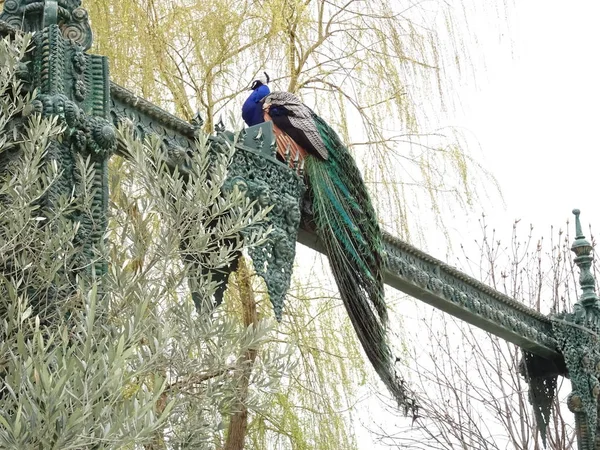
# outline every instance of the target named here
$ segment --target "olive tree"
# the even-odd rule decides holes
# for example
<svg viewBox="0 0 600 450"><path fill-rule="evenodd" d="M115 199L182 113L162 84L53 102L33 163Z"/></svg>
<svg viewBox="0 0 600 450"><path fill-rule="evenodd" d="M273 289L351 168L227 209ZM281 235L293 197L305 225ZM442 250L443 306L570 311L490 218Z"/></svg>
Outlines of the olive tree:
<svg viewBox="0 0 600 450"><path fill-rule="evenodd" d="M261 243L267 236L257 228L225 249L215 244L265 220L265 213L236 189L225 194L221 191L233 145L211 158L205 141L199 142L190 162L195 175L185 184L177 171L166 170L159 142L134 140L126 127L119 131L121 143L131 157L127 160L115 157L109 178L112 193L106 245L94 256L108 261L108 273L94 274L92 262L82 259L77 233L80 225L77 212L90 213L94 207L94 170L89 158L78 156L75 169L81 176L78 188L54 198L50 208L45 200L60 176L59 166L50 155L51 146L61 142L64 130L59 119L39 116L32 105L36 92L25 93L18 76L30 37L18 35L0 42L0 278L0 448L34 449L198 448L224 439L223 419L241 409L259 410L289 364L286 348L272 344L256 356L250 380L244 388L248 352L270 340L271 321L257 318L249 325L223 310L209 315L197 312L187 284L192 275L208 298L216 288L206 271L197 271L182 258L180 242L184 229L194 235L187 243L187 251L203 257L207 264L218 267L227 263L245 247ZM230 302L241 301L232 294Z"/></svg>

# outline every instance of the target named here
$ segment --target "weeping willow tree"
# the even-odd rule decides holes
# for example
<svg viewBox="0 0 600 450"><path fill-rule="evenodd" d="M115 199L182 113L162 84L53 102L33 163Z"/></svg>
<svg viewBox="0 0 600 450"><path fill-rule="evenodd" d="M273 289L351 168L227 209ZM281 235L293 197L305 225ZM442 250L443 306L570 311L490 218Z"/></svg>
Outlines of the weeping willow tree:
<svg viewBox="0 0 600 450"><path fill-rule="evenodd" d="M469 71L468 36L469 6L466 1L432 2L424 6L386 0L248 0L188 1L128 0L116 3L105 0L87 1L96 34L94 51L111 57L113 79L189 120L198 109L206 119L206 130L211 131L215 118L233 112L237 116L246 89L257 72L264 68L273 76L272 88L290 91L298 94L341 133L359 161L379 208L390 212L383 219L387 228L408 239L417 227L407 218L425 204L426 217L442 223L439 213L446 202L469 207L477 198L476 184L484 179L493 185L496 181L466 152L465 139L457 130L432 131L430 117L439 115L452 101L452 88Z"/></svg>
<svg viewBox="0 0 600 450"><path fill-rule="evenodd" d="M409 220L411 213L437 220L444 203L468 206L476 200L475 180L486 173L467 152L460 134L427 133L428 115L445 109L455 78L453 74L469 66L464 38L457 31L469 15L464 2L435 2L425 5L402 1L312 0L172 0L167 2L155 0L88 0L85 4L90 13L95 34L94 52L109 56L113 80L188 120L198 109L205 118L205 129L209 132L222 114L237 117L252 78L259 70L266 69L273 78L271 88L296 92L340 132L358 160L379 211L386 228L408 239L419 234L421 223ZM341 303L322 268L321 258L302 251L302 258L316 258L314 272L300 278L289 294L283 322L271 342L258 352L282 342L294 342L298 362L268 406L249 418L246 443L255 448L337 449L358 447L351 423L356 419L353 409L372 380L348 319L340 320ZM262 287L255 286L255 292L260 296Z"/></svg>

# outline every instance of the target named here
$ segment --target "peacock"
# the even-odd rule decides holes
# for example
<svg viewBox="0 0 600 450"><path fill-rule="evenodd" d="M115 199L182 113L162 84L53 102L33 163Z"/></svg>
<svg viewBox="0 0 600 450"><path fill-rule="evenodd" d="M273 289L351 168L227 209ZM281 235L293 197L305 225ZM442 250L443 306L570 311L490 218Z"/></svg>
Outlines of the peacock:
<svg viewBox="0 0 600 450"><path fill-rule="evenodd" d="M320 117L292 93L276 91L266 96L262 101L265 119L273 122L279 152L286 160L293 161L301 158L304 162L304 171L311 201L316 233L324 245L335 280L345 307L364 350L378 374L399 403L412 412L414 417L416 413L414 400L409 396L403 380L398 377L394 368L395 363L386 336L388 317L384 294L383 270L384 254L382 235L373 206L359 170L348 150L334 130Z"/></svg>

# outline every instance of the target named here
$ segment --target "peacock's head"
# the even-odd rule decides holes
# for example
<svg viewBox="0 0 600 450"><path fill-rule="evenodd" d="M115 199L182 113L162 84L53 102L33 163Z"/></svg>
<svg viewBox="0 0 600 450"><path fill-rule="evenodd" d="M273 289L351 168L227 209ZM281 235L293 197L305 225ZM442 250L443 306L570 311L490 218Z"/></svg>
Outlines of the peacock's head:
<svg viewBox="0 0 600 450"><path fill-rule="evenodd" d="M266 85L269 83L270 79L269 75L265 71L261 71L258 75L253 81L250 87L251 91L256 89L262 85Z"/></svg>

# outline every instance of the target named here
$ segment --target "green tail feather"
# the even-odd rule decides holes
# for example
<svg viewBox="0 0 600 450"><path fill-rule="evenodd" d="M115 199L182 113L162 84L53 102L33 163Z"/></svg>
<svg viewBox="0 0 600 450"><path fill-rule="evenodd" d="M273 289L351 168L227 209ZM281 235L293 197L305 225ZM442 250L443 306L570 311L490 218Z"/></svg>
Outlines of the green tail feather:
<svg viewBox="0 0 600 450"><path fill-rule="evenodd" d="M359 339L370 361L381 378L399 402L406 407L410 402L402 381L395 375L394 362L386 338L386 332L388 316L384 298L383 271L383 250L381 233L371 201L359 171L348 151L335 132L319 117L315 115L314 119L320 134L329 152L329 158L325 160L309 154L305 162L305 169L311 194L316 230L327 251L331 267L343 301Z"/></svg>

